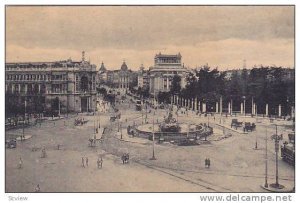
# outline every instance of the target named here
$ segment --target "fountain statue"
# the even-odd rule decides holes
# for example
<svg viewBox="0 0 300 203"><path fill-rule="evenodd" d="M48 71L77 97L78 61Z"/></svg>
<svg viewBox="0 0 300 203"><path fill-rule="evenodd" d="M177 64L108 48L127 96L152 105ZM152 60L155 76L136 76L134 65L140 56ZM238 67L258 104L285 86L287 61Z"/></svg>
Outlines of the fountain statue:
<svg viewBox="0 0 300 203"><path fill-rule="evenodd" d="M163 132L178 132L180 131L180 127L176 119L174 118L173 117L172 110L172 106L168 112L168 115L164 120L159 126L160 131Z"/></svg>

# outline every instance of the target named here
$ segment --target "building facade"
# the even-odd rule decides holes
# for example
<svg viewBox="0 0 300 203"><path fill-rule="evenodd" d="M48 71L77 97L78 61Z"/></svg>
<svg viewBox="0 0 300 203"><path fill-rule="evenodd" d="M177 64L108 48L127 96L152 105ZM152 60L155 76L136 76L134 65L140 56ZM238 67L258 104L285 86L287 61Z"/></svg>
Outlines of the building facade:
<svg viewBox="0 0 300 203"><path fill-rule="evenodd" d="M105 67L104 63L102 62L99 69L98 74L98 80L99 84L103 84L107 82L107 69Z"/></svg>
<svg viewBox="0 0 300 203"><path fill-rule="evenodd" d="M118 89L118 91L122 92L126 93L125 92L129 90L130 86L134 86L134 84L137 79L137 73L133 72L132 70L128 69L127 65L124 61L119 70L117 70L107 71L107 82L108 86Z"/></svg>
<svg viewBox="0 0 300 203"><path fill-rule="evenodd" d="M25 105L34 112L35 111L50 113L82 112L93 111L95 107L96 99L96 66L85 60L83 51L82 57L82 61L76 62L69 59L64 61L50 62L13 63L6 63L5 72L5 89L7 101Z"/></svg>
<svg viewBox="0 0 300 203"><path fill-rule="evenodd" d="M142 64L140 68L140 69L137 74L138 74L138 83L137 87L140 88L146 89L149 88L150 82L149 71L144 68Z"/></svg>
<svg viewBox="0 0 300 203"><path fill-rule="evenodd" d="M150 79L149 84L150 88L150 92L152 95L157 94L160 92L166 92L170 91L171 86L174 75L177 75L181 77L181 87L185 87L186 85L186 79L185 79L188 72L188 70L182 65L181 60L182 57L180 53L175 55L168 55L159 53L155 55L154 60L154 66L149 68L149 77Z"/></svg>

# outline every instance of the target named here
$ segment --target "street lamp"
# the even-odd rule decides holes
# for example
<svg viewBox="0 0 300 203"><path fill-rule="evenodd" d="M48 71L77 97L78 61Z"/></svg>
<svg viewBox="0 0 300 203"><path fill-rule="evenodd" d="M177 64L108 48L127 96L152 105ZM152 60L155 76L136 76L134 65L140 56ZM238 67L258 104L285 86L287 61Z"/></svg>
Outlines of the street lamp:
<svg viewBox="0 0 300 203"><path fill-rule="evenodd" d="M284 186L279 184L278 168L278 159L279 143L279 136L277 132L277 124L275 124L276 128L275 141L275 150L276 156L275 154L276 158L276 182L271 184L270 183L270 187L277 189L283 189L284 187Z"/></svg>
<svg viewBox="0 0 300 203"><path fill-rule="evenodd" d="M155 109L153 109L153 118L152 133L152 142L153 140L152 145L152 158L149 159L151 160L156 160L155 153L155 140L154 125L154 121ZM154 92L154 99L155 97L155 90Z"/></svg>
<svg viewBox="0 0 300 203"><path fill-rule="evenodd" d="M268 161L267 146L267 137L268 139L267 134L267 127L266 129L265 144L265 183L264 187L267 188L268 188Z"/></svg>

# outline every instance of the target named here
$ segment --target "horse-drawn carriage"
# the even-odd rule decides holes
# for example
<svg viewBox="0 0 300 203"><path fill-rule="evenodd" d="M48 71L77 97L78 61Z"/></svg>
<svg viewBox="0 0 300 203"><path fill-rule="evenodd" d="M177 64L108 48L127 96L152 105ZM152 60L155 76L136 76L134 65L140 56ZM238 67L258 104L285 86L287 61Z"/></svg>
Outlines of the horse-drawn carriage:
<svg viewBox="0 0 300 203"><path fill-rule="evenodd" d="M16 148L17 144L16 139L8 139L10 140L6 140L5 145L6 143L6 148L13 149L11 148Z"/></svg>
<svg viewBox="0 0 300 203"><path fill-rule="evenodd" d="M82 119L84 118L77 118L76 120L75 118L74 125L77 126L81 125L81 126L88 122L89 121Z"/></svg>
<svg viewBox="0 0 300 203"><path fill-rule="evenodd" d="M292 165L296 164L295 163L295 134L293 133L289 134L288 133L289 141L290 142L284 142L282 146L281 147L281 156L283 160L284 161Z"/></svg>
<svg viewBox="0 0 300 203"><path fill-rule="evenodd" d="M231 128L234 127L237 129L238 127L242 127L243 122L239 122L238 119L232 119L231 126Z"/></svg>
<svg viewBox="0 0 300 203"><path fill-rule="evenodd" d="M130 135L134 135L135 131L134 127L129 125L127 128L127 134Z"/></svg>
<svg viewBox="0 0 300 203"><path fill-rule="evenodd" d="M251 131L251 132L255 130L256 126L255 123L252 123L252 124L249 122L245 122L243 130L245 131L243 132L246 132Z"/></svg>

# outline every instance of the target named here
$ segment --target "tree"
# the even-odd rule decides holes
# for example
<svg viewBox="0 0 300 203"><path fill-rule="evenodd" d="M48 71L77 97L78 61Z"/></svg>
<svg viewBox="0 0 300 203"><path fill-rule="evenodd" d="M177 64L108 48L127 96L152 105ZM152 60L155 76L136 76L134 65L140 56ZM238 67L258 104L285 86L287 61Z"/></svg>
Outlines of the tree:
<svg viewBox="0 0 300 203"><path fill-rule="evenodd" d="M157 98L158 98L158 102L161 103L169 103L171 102L171 98L169 97L171 97L171 93L169 92L159 92Z"/></svg>
<svg viewBox="0 0 300 203"><path fill-rule="evenodd" d="M175 74L172 81L170 91L171 94L179 94L181 90L181 77L177 74Z"/></svg>

